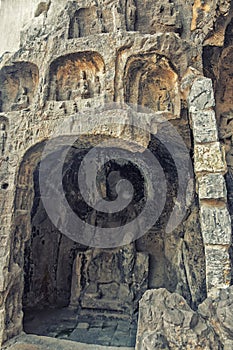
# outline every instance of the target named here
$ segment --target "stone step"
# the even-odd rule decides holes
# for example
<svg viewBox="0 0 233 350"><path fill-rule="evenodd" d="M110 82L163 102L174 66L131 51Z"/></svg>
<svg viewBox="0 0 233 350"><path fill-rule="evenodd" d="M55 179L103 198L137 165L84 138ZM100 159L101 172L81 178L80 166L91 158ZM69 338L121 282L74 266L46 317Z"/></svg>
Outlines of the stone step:
<svg viewBox="0 0 233 350"><path fill-rule="evenodd" d="M4 350L120 350L131 350L135 348L129 347L120 347L102 346L93 344L87 344L70 341L41 336L29 335L23 335L13 339L9 344L1 349Z"/></svg>

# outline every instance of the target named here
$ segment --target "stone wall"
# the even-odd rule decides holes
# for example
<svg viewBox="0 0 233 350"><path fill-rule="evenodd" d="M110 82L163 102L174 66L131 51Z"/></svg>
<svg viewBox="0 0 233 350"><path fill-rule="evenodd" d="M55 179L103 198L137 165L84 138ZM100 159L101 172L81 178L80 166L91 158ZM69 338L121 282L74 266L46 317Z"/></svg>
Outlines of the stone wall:
<svg viewBox="0 0 233 350"><path fill-rule="evenodd" d="M149 256L148 281L146 288L163 288L180 294L179 301L184 297L192 308L196 308L206 297L207 292L210 296L218 293L219 288L229 287L231 280L231 224L226 197L231 208L231 94L231 24L232 10L230 1L185 1L178 0L161 2L141 1L98 1L94 4L86 0L75 1L52 1L32 2L25 12L22 4L16 15L14 30L8 36L9 46L3 45L3 51L13 51L2 56L0 64L0 165L0 245L0 343L22 332L22 300L29 305L35 296L35 288L24 289L24 273L27 282L39 280L45 287L43 296L50 294L46 287L53 288L53 283L47 282L53 273L43 265L43 275L29 275L33 269L30 263L31 255L39 246L45 260L50 251L43 250L43 232L49 233L51 226L40 224L42 210L33 219L32 214L39 201L36 189L35 175L45 141L49 139L57 125L79 111L83 113L78 129L88 131L84 140L79 140L78 149L93 147L98 143L98 136L112 137L134 141L157 155L164 169L168 188L166 206L156 225L144 236L135 242L134 260ZM162 114L179 132L193 158L196 191L182 223L172 232L166 232L167 222L174 206L177 202L178 175L168 151L154 137L140 133L132 127L128 130L123 125L131 120L131 110L111 115L112 123L109 128L100 126L98 118L89 127L90 107L94 114L106 104L113 102L135 104L150 108L158 118ZM73 262L76 268L80 257L86 258L94 254L88 250L84 253L82 247L75 247L75 253L68 259L63 258L66 251L73 251L72 242L64 242L61 259L71 271ZM17 1L1 1L2 24L7 22L14 6ZM145 288L144 279L140 276L135 279L133 288L138 299ZM70 291L65 290L60 279L58 294L69 304ZM85 304L86 286L82 285L82 298L77 301ZM117 275L108 283L127 284L124 279L120 282ZM153 119L148 118L147 122L152 133L155 128ZM59 249L55 248L49 265L53 265ZM72 304L78 293L72 286ZM57 235L51 247L61 247L55 240L62 236ZM215 334L207 327L211 335L210 341L214 342ZM227 176L228 193L224 177L229 165ZM19 44L19 29L21 29L21 39ZM193 313L187 305L189 316ZM76 127L69 120L71 129ZM39 254L33 258L38 262Z"/></svg>

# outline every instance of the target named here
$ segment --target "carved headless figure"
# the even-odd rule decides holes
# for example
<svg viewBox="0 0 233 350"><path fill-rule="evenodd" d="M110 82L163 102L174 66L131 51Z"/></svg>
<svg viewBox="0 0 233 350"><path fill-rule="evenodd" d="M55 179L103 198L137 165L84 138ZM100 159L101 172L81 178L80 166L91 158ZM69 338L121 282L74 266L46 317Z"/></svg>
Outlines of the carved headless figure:
<svg viewBox="0 0 233 350"><path fill-rule="evenodd" d="M2 112L2 103L3 105L2 97L2 93L0 90L0 112Z"/></svg>
<svg viewBox="0 0 233 350"><path fill-rule="evenodd" d="M84 71L83 70L82 75L80 81L80 88L81 94L81 98L84 99L90 98L90 93L89 84L86 77L86 72Z"/></svg>
<svg viewBox="0 0 233 350"><path fill-rule="evenodd" d="M79 17L75 16L73 26L73 38L79 38L80 36L80 31L78 18Z"/></svg>
<svg viewBox="0 0 233 350"><path fill-rule="evenodd" d="M126 26L128 31L133 31L135 30L136 14L136 6L134 0L127 0L126 3Z"/></svg>
<svg viewBox="0 0 233 350"><path fill-rule="evenodd" d="M95 93L96 95L100 95L101 91L101 87L100 80L99 76L96 76L95 79Z"/></svg>
<svg viewBox="0 0 233 350"><path fill-rule="evenodd" d="M17 101L12 106L12 110L15 110L27 108L29 104L29 99L27 94L28 92L26 87L20 87L19 90Z"/></svg>
<svg viewBox="0 0 233 350"><path fill-rule="evenodd" d="M5 151L5 147L7 138L6 125L3 123L1 123L0 126L0 148L1 156L3 156Z"/></svg>
<svg viewBox="0 0 233 350"><path fill-rule="evenodd" d="M114 32L119 30L122 26L121 15L121 4L117 2L112 5L113 24L113 30Z"/></svg>

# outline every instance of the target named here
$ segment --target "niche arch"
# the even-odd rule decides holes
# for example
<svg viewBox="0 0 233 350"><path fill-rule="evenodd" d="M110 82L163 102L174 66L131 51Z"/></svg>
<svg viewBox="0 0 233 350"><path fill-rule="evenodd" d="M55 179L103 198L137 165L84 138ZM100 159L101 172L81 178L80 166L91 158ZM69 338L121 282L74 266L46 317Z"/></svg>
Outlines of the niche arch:
<svg viewBox="0 0 233 350"><path fill-rule="evenodd" d="M49 100L59 101L74 100L79 98L84 99L92 98L101 94L104 89L105 79L104 81L105 65L104 60L100 54L96 52L85 51L85 52L72 53L58 58L51 63L49 73Z"/></svg>
<svg viewBox="0 0 233 350"><path fill-rule="evenodd" d="M180 99L179 92L178 75L166 57L153 53L146 53L139 55L130 57L127 61L124 74L124 99L126 103L147 107L155 112L164 111L179 118L180 112Z"/></svg>
<svg viewBox="0 0 233 350"><path fill-rule="evenodd" d="M39 72L38 68L34 63L28 62L17 62L10 66L5 66L0 72L0 84L1 88L0 93L0 112L4 112L24 109L29 107L33 100L39 80Z"/></svg>
<svg viewBox="0 0 233 350"><path fill-rule="evenodd" d="M16 277L8 287L8 292L6 296L5 305L10 307L5 310L6 314L5 318L6 322L5 339L9 339L21 332L25 323L25 317L23 323L23 311L27 318L27 309L32 310L29 314L29 318L33 316L33 310L42 308L52 307L52 308L73 306L74 310L72 314L76 316L79 306L79 296L76 283L77 276L73 279L72 272L81 256L89 258L90 262L85 266L84 279L88 277L97 260L100 268L102 260L111 258L112 263L116 268L123 261L122 256L131 257L135 264L143 264L144 270L148 261L147 255L143 253L137 253L136 248L133 244L123 252L119 249L113 249L112 253L106 250L96 252L72 241L61 233L50 221L42 205L38 185L38 168L46 139L33 146L25 152L19 166L16 182L16 190L14 204L14 220L12 225L11 238L10 270L15 272ZM115 289L115 293L123 293L125 297L117 307L108 300L111 296L103 280L105 273L97 277L101 279L102 292L108 303L106 307L112 309L121 317L121 313L130 316L133 309L138 307L138 301L147 287L145 275L141 274L136 268L134 278L136 282L133 288L141 294L134 294L135 300L129 288L122 284L122 276L119 269L116 282L108 281ZM76 156L78 163L82 158L82 153L109 137L108 135L93 135L81 135L74 147L79 150ZM86 288L82 291L83 299L82 307L87 310L91 308L85 304L92 293L89 293ZM86 208L80 207L80 215L86 215ZM75 173L67 174L68 180L73 179ZM61 149L64 144L64 138L61 138ZM99 304L92 307L98 311ZM50 233L44 233L45 226ZM137 278L142 284L139 288ZM30 329L23 329L30 334ZM56 163L56 153L53 158ZM88 266L93 261L89 271ZM56 264L56 274L53 268ZM127 289L129 294L126 299ZM132 340L135 341L135 333ZM126 275L126 285L128 276ZM91 300L94 305L95 300ZM28 323L31 324L32 318ZM126 307L123 306L126 301ZM128 173L127 169L123 170Z"/></svg>
<svg viewBox="0 0 233 350"><path fill-rule="evenodd" d="M89 36L89 35L101 33L102 31L101 23L98 15L98 11L97 7L92 7L82 8L76 11L70 21L69 32L69 34L68 39L83 37Z"/></svg>

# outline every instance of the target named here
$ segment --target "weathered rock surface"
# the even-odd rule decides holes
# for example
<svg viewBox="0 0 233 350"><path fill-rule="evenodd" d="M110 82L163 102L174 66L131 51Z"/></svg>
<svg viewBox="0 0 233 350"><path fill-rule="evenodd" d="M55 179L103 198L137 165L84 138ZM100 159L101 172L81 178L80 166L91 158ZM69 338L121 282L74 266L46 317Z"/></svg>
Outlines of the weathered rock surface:
<svg viewBox="0 0 233 350"><path fill-rule="evenodd" d="M94 345L88 344L69 341L58 339L28 335L24 336L26 335L16 338L14 342L3 349L10 350L49 350L53 349L54 350L118 350L120 347L114 347ZM121 347L122 350L130 350L134 348L128 347Z"/></svg>
<svg viewBox="0 0 233 350"><path fill-rule="evenodd" d="M181 295L171 295L164 290L146 297L163 306L154 313L152 304L142 312L143 324L140 323L138 340L144 348L183 348L216 349L224 343L226 349L232 346L231 333L224 330L224 342L209 320L191 310L182 297L195 308L217 288L229 286L232 280L231 263L231 233L224 176L226 172L228 201L233 218L233 110L232 99L233 79L232 0L175 0L77 1L59 0L31 1L29 5L25 0L0 0L0 40L1 44L0 73L0 297L0 343L19 334L23 330L22 307L45 307L71 304L92 309L102 307L109 312L115 305L121 313L125 301L127 310L137 311L138 300L148 284L149 288L166 288ZM37 172L44 144L51 136L55 128L72 115L85 110L79 125L69 124L70 129L88 133L76 143L79 161L82 153L99 143L98 135L132 140L155 155L164 169L167 185L167 201L161 216L155 226L135 243L134 251L122 262L125 252L116 251L109 255L105 250L96 252L68 240L52 225L41 205ZM178 200L179 182L176 165L165 146L156 139L157 125L142 115L154 137L123 126L132 117L126 112L120 116L110 110L112 123L110 127L100 126L97 111L103 105L112 101L148 107L159 116L165 117L179 132L194 160L197 196ZM77 199L80 217L93 217L79 199L75 189L77 170L69 172L69 166L76 168L78 163L70 159L66 169L72 205ZM171 232L167 232L166 224L175 205L186 208L187 212L183 222ZM144 200L144 194L131 167L125 168L121 173L136 179L138 201ZM59 218L69 224L69 220L63 211ZM229 315L222 317L228 320L225 327L230 329ZM48 346L35 342L31 347ZM100 185L103 192L107 191L103 181ZM90 106L93 110L90 130ZM124 122L116 128L114 122ZM50 341L56 349L58 343ZM144 298L141 305L149 303ZM160 332L155 334L158 323Z"/></svg>
<svg viewBox="0 0 233 350"><path fill-rule="evenodd" d="M233 341L232 333L233 329L233 317L231 312L233 300L233 287L222 289L217 298L208 298L199 306L197 311L193 311L187 304L183 297L177 294L171 293L164 289L154 290L147 291L140 302L139 321L137 339L136 350L182 349L230 349Z"/></svg>

